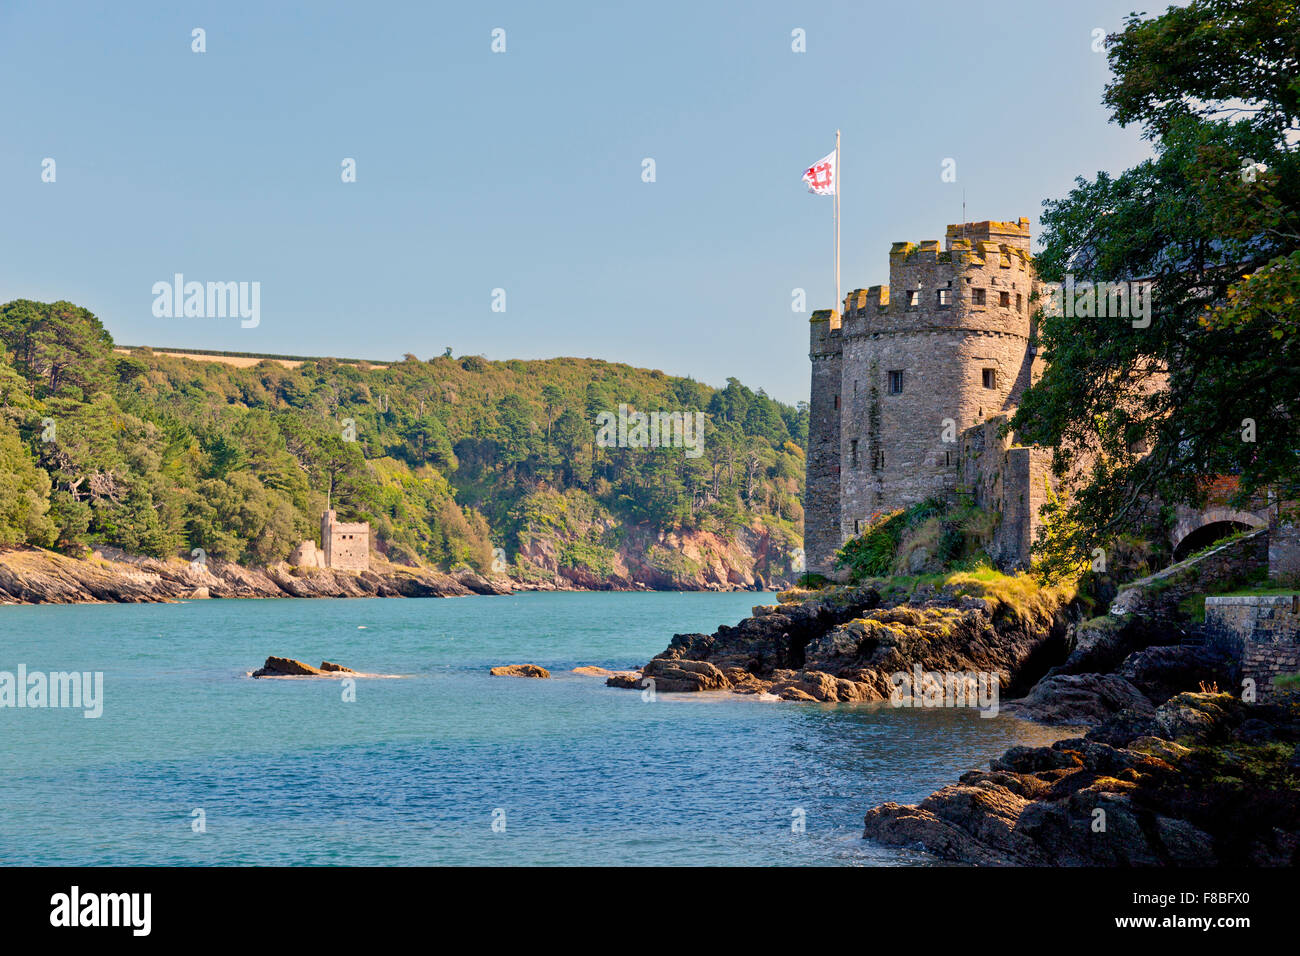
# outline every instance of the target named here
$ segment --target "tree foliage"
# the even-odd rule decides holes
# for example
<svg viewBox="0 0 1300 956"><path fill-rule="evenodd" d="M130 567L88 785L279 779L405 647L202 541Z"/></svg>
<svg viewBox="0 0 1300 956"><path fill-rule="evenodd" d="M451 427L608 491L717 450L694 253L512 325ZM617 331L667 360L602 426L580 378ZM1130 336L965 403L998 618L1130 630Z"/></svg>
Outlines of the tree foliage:
<svg viewBox="0 0 1300 956"><path fill-rule="evenodd" d="M799 540L807 410L780 404L732 379L721 391L691 380L590 359L492 362L478 356L404 359L385 368L321 358L291 368L269 360L243 368L140 350L119 355L99 321L88 311L66 302L47 304L19 300L0 308L0 544L55 542L70 552L103 543L161 556L201 547L215 557L259 563L281 560L301 538L313 537L327 501L346 520L370 520L378 546L399 562L489 569L495 547L516 548L527 501L545 502L547 489L601 515L592 522L642 524L655 531L702 528L729 535L760 521L787 543ZM707 412L703 456L690 458L683 448L601 448L595 440L597 414L620 406L649 411ZM573 542L574 554L599 565L602 544Z"/></svg>
<svg viewBox="0 0 1300 956"><path fill-rule="evenodd" d="M1154 145L1155 157L1118 175L1081 179L1067 197L1045 203L1039 273L1047 281L1152 281L1150 325L1129 318L1040 313L1038 330L1047 372L1027 393L1011 424L1024 440L1055 448L1055 469L1080 479L1048 545L1064 565L1151 519L1151 502L1201 504L1209 478L1236 474L1242 501L1271 489L1295 498L1300 447L1300 374L1296 297L1300 282L1300 114L1295 64L1300 53L1300 23L1293 2L1198 0L1151 19L1131 17L1124 32L1111 38L1110 61L1116 75L1104 97L1118 123L1141 123Z"/></svg>

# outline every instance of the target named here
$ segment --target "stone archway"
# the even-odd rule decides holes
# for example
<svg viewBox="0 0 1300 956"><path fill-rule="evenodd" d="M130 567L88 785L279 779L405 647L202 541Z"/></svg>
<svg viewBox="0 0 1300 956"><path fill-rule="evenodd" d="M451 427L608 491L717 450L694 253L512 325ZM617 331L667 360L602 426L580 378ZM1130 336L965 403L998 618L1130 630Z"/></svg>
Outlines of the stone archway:
<svg viewBox="0 0 1300 956"><path fill-rule="evenodd" d="M1171 536L1174 561L1180 561L1193 553L1236 531L1247 531L1268 527L1267 515L1223 507L1214 507L1199 512L1179 507L1176 523Z"/></svg>

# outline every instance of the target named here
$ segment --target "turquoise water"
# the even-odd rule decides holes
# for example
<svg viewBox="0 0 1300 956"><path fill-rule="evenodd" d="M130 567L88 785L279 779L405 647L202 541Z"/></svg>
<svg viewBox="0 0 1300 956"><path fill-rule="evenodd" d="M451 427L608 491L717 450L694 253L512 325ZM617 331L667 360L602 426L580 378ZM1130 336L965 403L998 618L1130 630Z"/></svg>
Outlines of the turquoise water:
<svg viewBox="0 0 1300 956"><path fill-rule="evenodd" d="M1015 743L1045 743L1060 735L1004 715L986 720L972 711L897 710L879 706L767 703L731 695L658 695L654 702L569 671L582 664L631 669L663 649L674 632L708 631L740 619L770 595L696 593L559 593L438 600L319 600L209 601L170 605L0 607L0 669L103 671L104 716L87 720L79 710L0 709L0 861L7 864L889 864L929 862L924 855L872 845L860 838L862 814L880 801L914 802ZM359 680L351 703L337 680L254 681L244 676L269 654L338 662L362 671L410 676ZM553 680L491 678L489 666L532 662L551 669ZM791 832L799 810L806 830ZM193 832L198 809L207 829Z"/></svg>

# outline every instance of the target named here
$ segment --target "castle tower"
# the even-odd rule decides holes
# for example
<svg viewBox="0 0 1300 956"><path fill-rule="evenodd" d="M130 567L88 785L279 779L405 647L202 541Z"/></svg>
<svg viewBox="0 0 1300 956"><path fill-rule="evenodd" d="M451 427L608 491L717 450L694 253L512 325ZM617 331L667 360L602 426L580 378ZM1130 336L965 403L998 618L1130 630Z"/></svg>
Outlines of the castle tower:
<svg viewBox="0 0 1300 956"><path fill-rule="evenodd" d="M829 569L830 558L842 543L840 536L841 521L840 500L841 452L840 447L842 358L840 314L829 310L815 311L810 321L810 359L812 364L809 412L810 416L806 479L804 544L806 569L811 572L824 573Z"/></svg>
<svg viewBox="0 0 1300 956"><path fill-rule="evenodd" d="M895 243L890 251L890 285L849 292L837 329L814 318L810 353L812 368L805 546L809 571L827 572L836 549L879 516L956 489L963 431L994 416L1012 413L1035 374L1030 299L1036 287L1027 219L1014 222L983 221L948 226L945 242ZM839 468L832 482L828 464L837 446ZM829 534L826 525L837 510L839 526ZM825 418L827 409L839 412L836 423Z"/></svg>
<svg viewBox="0 0 1300 956"><path fill-rule="evenodd" d="M358 571L369 571L369 542L370 530L368 522L341 523L336 520L336 512L331 509L324 512L321 519L321 535L324 567Z"/></svg>

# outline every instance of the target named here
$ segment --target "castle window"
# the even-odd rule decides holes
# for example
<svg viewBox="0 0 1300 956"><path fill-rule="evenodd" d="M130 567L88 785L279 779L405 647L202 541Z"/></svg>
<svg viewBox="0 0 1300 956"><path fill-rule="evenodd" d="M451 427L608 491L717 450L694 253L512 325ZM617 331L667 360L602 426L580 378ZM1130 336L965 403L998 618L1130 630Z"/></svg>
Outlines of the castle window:
<svg viewBox="0 0 1300 956"><path fill-rule="evenodd" d="M951 289L940 289L936 291L936 303L939 308L948 308L951 304Z"/></svg>
<svg viewBox="0 0 1300 956"><path fill-rule="evenodd" d="M852 439L850 443L851 461L851 466L856 468L858 465L858 439Z"/></svg>
<svg viewBox="0 0 1300 956"><path fill-rule="evenodd" d="M916 309L920 303L920 290L912 290L905 293L907 294L906 307L909 309Z"/></svg>
<svg viewBox="0 0 1300 956"><path fill-rule="evenodd" d="M1022 294L1017 292L1016 297L1016 309L1018 312L1022 311Z"/></svg>
<svg viewBox="0 0 1300 956"><path fill-rule="evenodd" d="M986 304L986 290L982 288L974 288L972 291L972 304L982 306Z"/></svg>
<svg viewBox="0 0 1300 956"><path fill-rule="evenodd" d="M1006 308L1010 306L1010 291L1001 291L999 294L999 306Z"/></svg>
<svg viewBox="0 0 1300 956"><path fill-rule="evenodd" d="M885 465L885 455L883 449L878 452L876 458L876 469L883 469Z"/></svg>
<svg viewBox="0 0 1300 956"><path fill-rule="evenodd" d="M945 451L945 466L950 467L952 463L951 460L951 451Z"/></svg>
<svg viewBox="0 0 1300 956"><path fill-rule="evenodd" d="M840 408L840 399L839 395L834 395L834 409L837 410Z"/></svg>
<svg viewBox="0 0 1300 956"><path fill-rule="evenodd" d="M996 369L990 368L985 368L982 373L983 385L986 389L997 389L997 373Z"/></svg>
<svg viewBox="0 0 1300 956"><path fill-rule="evenodd" d="M888 372L888 385L890 394L900 394L903 390L903 370L892 370Z"/></svg>

